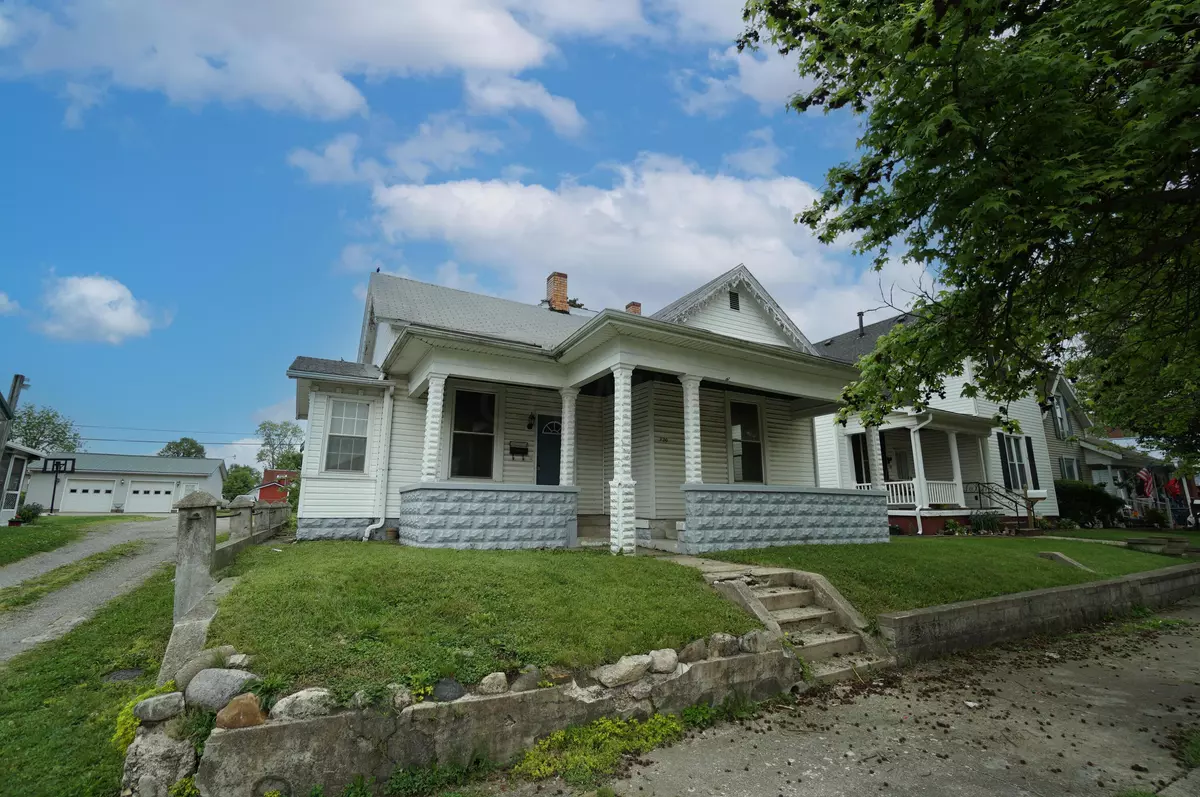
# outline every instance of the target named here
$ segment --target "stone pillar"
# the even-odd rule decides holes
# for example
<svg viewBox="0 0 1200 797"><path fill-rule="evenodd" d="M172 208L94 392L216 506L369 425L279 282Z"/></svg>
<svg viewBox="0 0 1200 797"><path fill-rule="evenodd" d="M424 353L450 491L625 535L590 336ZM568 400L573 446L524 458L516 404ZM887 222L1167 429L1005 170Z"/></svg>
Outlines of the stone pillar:
<svg viewBox="0 0 1200 797"><path fill-rule="evenodd" d="M177 622L206 595L215 583L211 575L216 535L216 508L221 504L220 500L204 491L196 491L177 503L178 521L174 604L173 618Z"/></svg>
<svg viewBox="0 0 1200 797"><path fill-rule="evenodd" d="M566 387L561 389L561 435L559 486L574 486L576 467L576 406L579 389L574 387Z"/></svg>
<svg viewBox="0 0 1200 797"><path fill-rule="evenodd" d="M928 501L926 480L920 434L920 429L910 426L910 435L915 473L914 486L917 508L928 507Z"/></svg>
<svg viewBox="0 0 1200 797"><path fill-rule="evenodd" d="M874 489L886 490L885 483L881 440L882 430L877 427L865 427L865 436L868 459L868 467L870 478L870 483Z"/></svg>
<svg viewBox="0 0 1200 797"><path fill-rule="evenodd" d="M429 378L421 471L420 482L437 482L441 441L440 443L446 376L442 375L431 375Z"/></svg>
<svg viewBox="0 0 1200 797"><path fill-rule="evenodd" d="M613 479L610 483L610 549L612 553L633 553L635 549L636 531L635 508L635 483L632 478L632 381L633 366L622 364L611 368L614 376L613 421L614 434L613 451Z"/></svg>
<svg viewBox="0 0 1200 797"><path fill-rule="evenodd" d="M252 516L256 501L246 496L239 496L230 503L229 508L235 512L229 519L230 531L230 540L236 540L250 536L253 531L253 525Z"/></svg>
<svg viewBox="0 0 1200 797"><path fill-rule="evenodd" d="M686 484L702 484L702 456L699 389L701 377L692 375L681 375L679 378L683 387L684 458Z"/></svg>
<svg viewBox="0 0 1200 797"><path fill-rule="evenodd" d="M963 488L962 475L959 451L957 445L957 433L953 431L946 431L949 445L953 479L956 486L957 501L960 506L965 506L965 498Z"/></svg>

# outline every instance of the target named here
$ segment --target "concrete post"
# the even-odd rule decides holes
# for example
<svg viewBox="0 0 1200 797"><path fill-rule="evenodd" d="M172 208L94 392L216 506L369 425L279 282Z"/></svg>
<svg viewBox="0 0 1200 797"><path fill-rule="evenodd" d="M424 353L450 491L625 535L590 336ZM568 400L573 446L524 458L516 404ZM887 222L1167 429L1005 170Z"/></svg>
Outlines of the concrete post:
<svg viewBox="0 0 1200 797"><path fill-rule="evenodd" d="M426 413L420 482L436 482L438 474L438 464L440 456L440 446L442 417L446 376L434 374L430 376L428 382Z"/></svg>
<svg viewBox="0 0 1200 797"><path fill-rule="evenodd" d="M573 387L565 387L560 390L561 398L561 440L559 486L574 486L576 471L576 411L579 388Z"/></svg>
<svg viewBox="0 0 1200 797"><path fill-rule="evenodd" d="M702 484L702 457L699 389L701 377L693 375L681 375L679 378L683 387L684 454L685 484Z"/></svg>
<svg viewBox="0 0 1200 797"><path fill-rule="evenodd" d="M203 491L196 491L177 503L178 523L175 585L173 618L177 622L205 596L215 583L211 575L216 535L216 509L221 503L219 499Z"/></svg>
<svg viewBox="0 0 1200 797"><path fill-rule="evenodd" d="M247 537L252 534L252 515L255 504L254 500L246 496L239 496L230 503L229 508L235 512L229 519L230 533L230 539L235 540Z"/></svg>
<svg viewBox="0 0 1200 797"><path fill-rule="evenodd" d="M636 550L635 483L632 477L632 452L631 448L632 428L632 365L621 364L612 367L614 379L613 416L613 478L610 484L610 552L615 553L632 553Z"/></svg>

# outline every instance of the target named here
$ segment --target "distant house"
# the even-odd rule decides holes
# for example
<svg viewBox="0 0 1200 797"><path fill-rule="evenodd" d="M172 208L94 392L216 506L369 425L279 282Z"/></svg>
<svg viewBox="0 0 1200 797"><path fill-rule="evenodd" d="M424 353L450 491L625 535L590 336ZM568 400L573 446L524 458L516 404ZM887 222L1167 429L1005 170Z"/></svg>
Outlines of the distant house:
<svg viewBox="0 0 1200 797"><path fill-rule="evenodd" d="M14 518L18 507L22 485L28 469L32 467L46 455L41 452L9 441L4 447L3 454L0 461L0 524L6 523Z"/></svg>
<svg viewBox="0 0 1200 797"><path fill-rule="evenodd" d="M198 489L220 497L226 469L222 459L192 458L76 452L46 454L40 468L31 472L26 502L36 502L55 512L81 514L101 514L113 512L140 513L169 513L177 501Z"/></svg>
<svg viewBox="0 0 1200 797"><path fill-rule="evenodd" d="M262 484L255 488L255 496L257 500L273 503L286 502L289 488L299 476L298 471L278 469L266 469L264 473Z"/></svg>

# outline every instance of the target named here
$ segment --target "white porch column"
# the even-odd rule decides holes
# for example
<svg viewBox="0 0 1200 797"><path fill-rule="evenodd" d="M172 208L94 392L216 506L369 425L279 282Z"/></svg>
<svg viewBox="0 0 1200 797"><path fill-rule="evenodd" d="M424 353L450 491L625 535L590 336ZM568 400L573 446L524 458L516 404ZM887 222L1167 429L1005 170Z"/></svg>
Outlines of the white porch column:
<svg viewBox="0 0 1200 797"><path fill-rule="evenodd" d="M685 484L702 484L702 456L699 394L700 376L682 375L679 378L683 387L684 456L685 476Z"/></svg>
<svg viewBox="0 0 1200 797"><path fill-rule="evenodd" d="M865 427L868 461L868 468L872 487L876 489L886 489L884 477L881 438L882 430L877 427Z"/></svg>
<svg viewBox="0 0 1200 797"><path fill-rule="evenodd" d="M437 482L442 420L446 377L442 375L430 375L428 387L423 449L421 467L421 482Z"/></svg>
<svg viewBox="0 0 1200 797"><path fill-rule="evenodd" d="M963 488L959 451L957 447L957 433L953 431L946 431L949 444L953 479L956 486L957 500L959 505L965 507L965 500Z"/></svg>
<svg viewBox="0 0 1200 797"><path fill-rule="evenodd" d="M918 509L928 506L927 487L920 436L920 429L916 427L910 427L910 435L914 464L915 477L914 484Z"/></svg>
<svg viewBox="0 0 1200 797"><path fill-rule="evenodd" d="M561 388L561 443L559 485L564 486L574 486L575 482L576 438L576 406L579 389L574 387Z"/></svg>
<svg viewBox="0 0 1200 797"><path fill-rule="evenodd" d="M634 553L636 540L635 503L635 483L632 478L632 365L621 364L612 367L614 378L613 421L614 436L613 447L613 479L610 483L610 552L615 553Z"/></svg>

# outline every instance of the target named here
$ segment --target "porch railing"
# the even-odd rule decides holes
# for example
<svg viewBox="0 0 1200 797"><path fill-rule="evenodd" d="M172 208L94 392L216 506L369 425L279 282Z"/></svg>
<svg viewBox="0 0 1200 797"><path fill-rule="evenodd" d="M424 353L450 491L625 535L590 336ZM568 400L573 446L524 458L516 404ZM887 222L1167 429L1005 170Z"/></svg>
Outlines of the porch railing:
<svg viewBox="0 0 1200 797"><path fill-rule="evenodd" d="M888 504L894 504L901 505L905 504L916 505L916 492L915 481L911 480L903 481L888 481L884 483L888 494Z"/></svg>
<svg viewBox="0 0 1200 797"><path fill-rule="evenodd" d="M927 480L926 485L928 500L931 505L940 504L950 504L956 506L960 504L959 492L957 483L953 481L937 481Z"/></svg>

